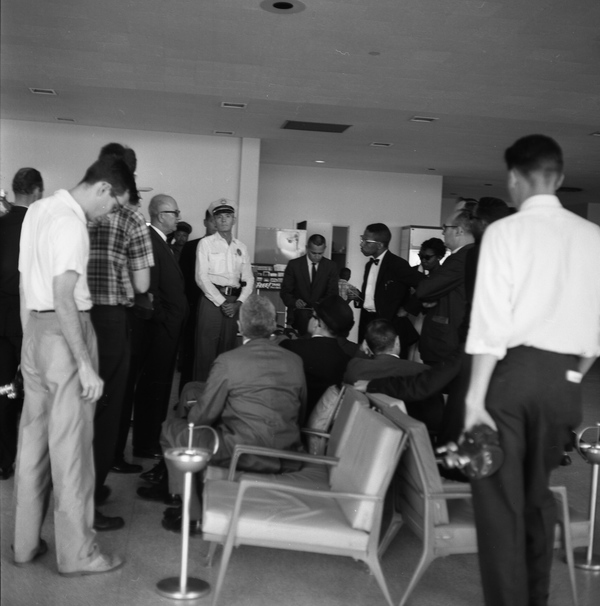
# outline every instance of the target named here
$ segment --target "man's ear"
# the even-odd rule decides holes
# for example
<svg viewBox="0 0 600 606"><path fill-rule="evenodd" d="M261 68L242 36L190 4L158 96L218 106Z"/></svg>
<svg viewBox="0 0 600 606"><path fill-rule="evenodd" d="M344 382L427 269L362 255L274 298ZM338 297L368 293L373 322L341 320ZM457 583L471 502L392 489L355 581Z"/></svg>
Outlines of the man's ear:
<svg viewBox="0 0 600 606"><path fill-rule="evenodd" d="M395 341L394 339L393 353L397 355L399 355L401 350L400 340L399 336L396 336Z"/></svg>
<svg viewBox="0 0 600 606"><path fill-rule="evenodd" d="M557 179L555 187L555 191L559 189L561 186L563 182L565 177L564 172L563 175L562 173L558 179Z"/></svg>

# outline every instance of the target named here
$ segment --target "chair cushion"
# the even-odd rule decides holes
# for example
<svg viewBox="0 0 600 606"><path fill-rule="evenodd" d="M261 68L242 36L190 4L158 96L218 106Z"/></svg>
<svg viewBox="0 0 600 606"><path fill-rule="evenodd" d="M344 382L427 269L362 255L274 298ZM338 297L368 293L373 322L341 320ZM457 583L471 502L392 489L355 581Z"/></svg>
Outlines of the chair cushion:
<svg viewBox="0 0 600 606"><path fill-rule="evenodd" d="M316 464L306 464L300 471L277 474L265 474L237 471L234 477L234 481L238 482L244 479L250 479L256 481L265 481L294 485L301 485L307 487L329 487L329 481L328 466ZM214 480L227 480L229 469L215 466L208 466L206 470L205 481Z"/></svg>
<svg viewBox="0 0 600 606"><path fill-rule="evenodd" d="M383 494L390 480L398 459L402 433L392 422L373 410L361 407L357 411L355 420L351 427L345 446L340 455L340 462L330 471L330 487L337 492L349 492L374 496ZM373 501L345 500L340 500L340 505L354 529L371 530L375 505Z"/></svg>
<svg viewBox="0 0 600 606"><path fill-rule="evenodd" d="M277 546L281 548L296 549L321 547L325 549L332 546L342 550L365 550L368 539L367 533L351 528L346 517L335 499L326 499L321 497L285 493L274 488L258 488L246 493L240 514L236 535L240 543ZM206 482L204 494L203 533L212 536L225 537L228 531L240 483L217 480Z"/></svg>
<svg viewBox="0 0 600 606"><path fill-rule="evenodd" d="M341 393L340 388L335 385L328 387L317 403L310 416L307 425L308 429L312 429L324 432L329 430L337 411ZM308 450L309 454L319 455L324 454L326 445L326 438L317 436L309 435L307 440Z"/></svg>

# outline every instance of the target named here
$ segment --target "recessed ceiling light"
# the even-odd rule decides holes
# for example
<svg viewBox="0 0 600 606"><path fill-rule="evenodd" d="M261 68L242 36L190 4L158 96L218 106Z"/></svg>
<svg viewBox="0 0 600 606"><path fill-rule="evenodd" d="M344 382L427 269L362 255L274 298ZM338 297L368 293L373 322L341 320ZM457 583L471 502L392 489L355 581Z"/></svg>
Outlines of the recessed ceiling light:
<svg viewBox="0 0 600 606"><path fill-rule="evenodd" d="M55 119L59 122L70 123L75 123L75 120L71 118L58 117Z"/></svg>
<svg viewBox="0 0 600 606"><path fill-rule="evenodd" d="M372 142L370 145L370 146L375 147L381 147L388 148L394 145L392 144L394 143L384 142Z"/></svg>
<svg viewBox="0 0 600 606"><path fill-rule="evenodd" d="M599 137L600 137L600 131L598 131L590 133L590 136Z"/></svg>
<svg viewBox="0 0 600 606"><path fill-rule="evenodd" d="M413 116L410 120L411 122L426 123L430 123L438 120L438 118L433 117L417 116Z"/></svg>
<svg viewBox="0 0 600 606"><path fill-rule="evenodd" d="M431 171L436 171L436 169L434 168L429 168L426 170Z"/></svg>
<svg viewBox="0 0 600 606"><path fill-rule="evenodd" d="M215 130L213 132L214 135L230 135L228 136L234 135L234 131Z"/></svg>
<svg viewBox="0 0 600 606"><path fill-rule="evenodd" d="M372 56L377 56L381 55L381 52L377 51L370 51L368 54Z"/></svg>
<svg viewBox="0 0 600 606"><path fill-rule="evenodd" d="M298 0L285 1L263 0L259 6L265 11L281 15L283 14L287 15L291 14L295 14L305 10L306 6Z"/></svg>
<svg viewBox="0 0 600 606"><path fill-rule="evenodd" d="M57 96L57 94L55 90L48 88L38 88L32 87L34 88L29 88L30 92L34 94L41 95L53 96Z"/></svg>
<svg viewBox="0 0 600 606"><path fill-rule="evenodd" d="M325 161L321 160L316 160L313 162L321 164L325 163Z"/></svg>
<svg viewBox="0 0 600 606"><path fill-rule="evenodd" d="M247 103L229 102L222 102L221 105L222 108L235 109L244 109L247 107Z"/></svg>

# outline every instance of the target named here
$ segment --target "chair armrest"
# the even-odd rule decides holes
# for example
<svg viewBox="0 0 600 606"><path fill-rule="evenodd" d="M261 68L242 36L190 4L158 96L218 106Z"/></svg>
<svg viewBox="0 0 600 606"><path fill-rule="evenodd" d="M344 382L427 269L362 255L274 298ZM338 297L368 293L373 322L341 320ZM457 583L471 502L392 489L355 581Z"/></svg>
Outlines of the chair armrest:
<svg viewBox="0 0 600 606"><path fill-rule="evenodd" d="M329 440L330 435L329 433L320 431L318 430L307 428L302 428L300 433L304 434L311 435L324 438Z"/></svg>
<svg viewBox="0 0 600 606"><path fill-rule="evenodd" d="M472 494L468 492L431 492L426 495L427 498L434 499L442 499L446 500L455 499L472 499Z"/></svg>
<svg viewBox="0 0 600 606"><path fill-rule="evenodd" d="M292 451L279 450L275 449L250 445L245 445L237 444L234 450L229 469L228 481L233 480L239 458L243 454L251 454L274 458L281 458L289 460L293 460L334 466L338 463L339 459L334 457L329 457Z"/></svg>

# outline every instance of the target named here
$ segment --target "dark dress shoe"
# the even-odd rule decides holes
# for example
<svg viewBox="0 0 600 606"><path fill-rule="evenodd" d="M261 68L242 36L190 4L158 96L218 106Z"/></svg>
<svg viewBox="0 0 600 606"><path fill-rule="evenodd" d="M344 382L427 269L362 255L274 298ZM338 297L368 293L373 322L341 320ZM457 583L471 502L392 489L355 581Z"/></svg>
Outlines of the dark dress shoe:
<svg viewBox="0 0 600 606"><path fill-rule="evenodd" d="M183 517L182 515L175 517L164 517L162 521L162 526L167 530L174 532L181 533ZM202 525L200 520L190 520L189 527L189 532L190 536L200 535L202 531Z"/></svg>
<svg viewBox="0 0 600 606"><path fill-rule="evenodd" d="M143 467L140 465L129 463L122 459L121 460L115 461L111 469L112 472L124 474L128 474L139 473L143 471Z"/></svg>
<svg viewBox="0 0 600 606"><path fill-rule="evenodd" d="M99 532L117 530L123 528L125 524L123 518L117 516L113 517L106 516L97 510L95 510L93 529Z"/></svg>
<svg viewBox="0 0 600 606"><path fill-rule="evenodd" d="M165 481L165 479L167 476L167 468L163 459L158 464L148 471L140 474L140 478L152 484L160 484Z"/></svg>
<svg viewBox="0 0 600 606"><path fill-rule="evenodd" d="M163 457L162 450L159 448L138 449L134 448L133 451L133 456L139 458L160 459Z"/></svg>
<svg viewBox="0 0 600 606"><path fill-rule="evenodd" d="M103 485L96 491L94 500L96 505L103 504L108 498L112 492L111 488L107 485Z"/></svg>
<svg viewBox="0 0 600 606"><path fill-rule="evenodd" d="M163 513L163 518L167 519L171 519L179 517L180 519L182 516L182 508L181 506L179 507L170 507L166 509Z"/></svg>
<svg viewBox="0 0 600 606"><path fill-rule="evenodd" d="M167 505L176 506L181 504L181 497L178 495L169 493L166 483L159 485L154 485L147 487L141 487L137 489L137 493L142 499L151 501L160 502Z"/></svg>

